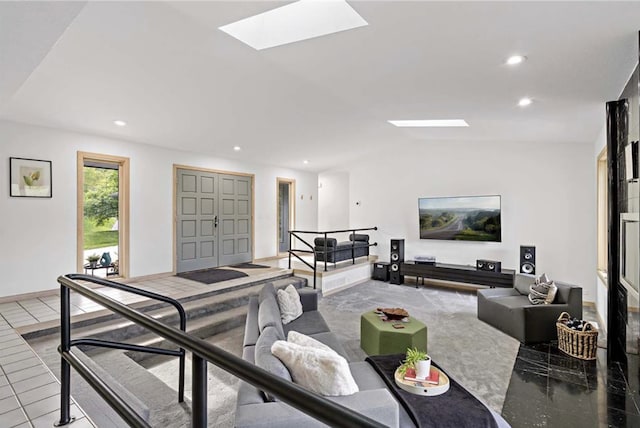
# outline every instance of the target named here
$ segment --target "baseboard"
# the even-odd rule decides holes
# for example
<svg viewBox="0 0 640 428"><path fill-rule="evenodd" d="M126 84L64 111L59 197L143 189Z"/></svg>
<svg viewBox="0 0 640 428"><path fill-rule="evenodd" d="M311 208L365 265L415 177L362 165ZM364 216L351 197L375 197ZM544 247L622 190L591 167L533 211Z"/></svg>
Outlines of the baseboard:
<svg viewBox="0 0 640 428"><path fill-rule="evenodd" d="M45 290L0 297L0 303L4 303L18 301L33 299L37 298L54 296L59 294L59 288L55 288L53 289ZM109 280L113 280L117 282L127 284L143 281L159 279L175 275L171 272L167 272L165 273L153 274L131 278L110 277ZM93 289L103 287L101 284L85 283L86 286Z"/></svg>
<svg viewBox="0 0 640 428"><path fill-rule="evenodd" d="M361 284L370 280L370 278L367 278L347 285L329 290L328 292L322 291L322 295L324 296L328 296L342 291L350 288L357 285Z"/></svg>
<svg viewBox="0 0 640 428"><path fill-rule="evenodd" d="M125 284L132 283L143 281L152 280L165 278L170 276L174 276L177 274L173 272L164 272L166 273L151 274L147 275L123 279L125 278L118 279L118 282L127 283Z"/></svg>

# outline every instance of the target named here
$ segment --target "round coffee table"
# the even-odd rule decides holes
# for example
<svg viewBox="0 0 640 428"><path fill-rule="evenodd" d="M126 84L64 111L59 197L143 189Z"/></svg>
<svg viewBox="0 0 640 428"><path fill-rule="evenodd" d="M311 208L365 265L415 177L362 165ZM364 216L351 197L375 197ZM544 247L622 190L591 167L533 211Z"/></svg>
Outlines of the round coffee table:
<svg viewBox="0 0 640 428"><path fill-rule="evenodd" d="M431 367L439 372L439 384L433 384L426 382L407 380L402 377L399 372L399 367L394 374L396 385L400 388L410 393L425 396L435 396L440 395L448 391L450 386L450 382L448 376L438 368L432 365Z"/></svg>

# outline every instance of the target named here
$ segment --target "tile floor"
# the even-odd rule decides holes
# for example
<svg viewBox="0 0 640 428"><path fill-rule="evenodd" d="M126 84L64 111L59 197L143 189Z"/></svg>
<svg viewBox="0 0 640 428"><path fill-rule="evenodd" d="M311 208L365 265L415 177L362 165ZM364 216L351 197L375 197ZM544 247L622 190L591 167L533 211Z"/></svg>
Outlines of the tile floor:
<svg viewBox="0 0 640 428"><path fill-rule="evenodd" d="M598 349L596 361L585 361L569 356L558 350L556 342L549 344L521 345L503 407L503 416L514 426L559 427L567 428L612 427L640 427L640 403L638 369L638 355L630 355L626 366L619 363L607 363L606 349Z"/></svg>
<svg viewBox="0 0 640 428"><path fill-rule="evenodd" d="M59 320L60 308L59 293L53 293L46 296L0 303L0 428L30 428L50 427L59 420L60 385L57 379L25 342L16 329L48 321ZM177 297L210 290L211 286L173 276L167 276L162 278L131 283L136 287L161 294ZM102 306L76 293L71 293L71 315L77 315L103 310ZM128 305L146 298L119 290L101 287L95 290ZM71 414L77 418L72 428L82 428L95 426L75 403L71 407ZM260 276L265 270L245 270L249 275ZM225 282L225 286L232 286L247 279L241 279Z"/></svg>

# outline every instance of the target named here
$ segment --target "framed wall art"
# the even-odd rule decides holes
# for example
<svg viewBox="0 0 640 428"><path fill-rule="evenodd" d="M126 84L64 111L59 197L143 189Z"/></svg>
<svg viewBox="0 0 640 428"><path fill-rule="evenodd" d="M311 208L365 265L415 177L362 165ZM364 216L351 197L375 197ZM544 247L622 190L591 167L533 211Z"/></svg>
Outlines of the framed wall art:
<svg viewBox="0 0 640 428"><path fill-rule="evenodd" d="M48 198L52 197L52 161L10 157L10 197L25 197Z"/></svg>

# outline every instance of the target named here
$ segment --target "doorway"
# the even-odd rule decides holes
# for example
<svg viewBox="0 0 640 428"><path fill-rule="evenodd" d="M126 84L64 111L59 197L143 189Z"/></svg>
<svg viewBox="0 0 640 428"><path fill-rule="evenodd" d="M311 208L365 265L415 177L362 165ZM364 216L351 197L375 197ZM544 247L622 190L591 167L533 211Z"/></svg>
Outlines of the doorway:
<svg viewBox="0 0 640 428"><path fill-rule="evenodd" d="M129 188L129 159L107 155L78 152L77 165L77 206L77 268L79 272L101 277L117 276L128 277L129 268L128 264Z"/></svg>
<svg viewBox="0 0 640 428"><path fill-rule="evenodd" d="M237 174L175 166L175 261L175 273L239 264L253 261L253 175Z"/></svg>
<svg viewBox="0 0 640 428"><path fill-rule="evenodd" d="M283 178L277 178L277 254L282 255L288 252L290 243L289 238L289 232L295 228L294 224L295 216L295 180Z"/></svg>

